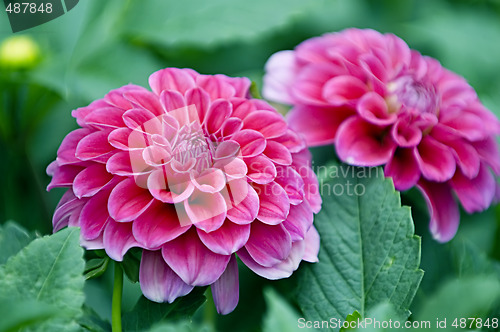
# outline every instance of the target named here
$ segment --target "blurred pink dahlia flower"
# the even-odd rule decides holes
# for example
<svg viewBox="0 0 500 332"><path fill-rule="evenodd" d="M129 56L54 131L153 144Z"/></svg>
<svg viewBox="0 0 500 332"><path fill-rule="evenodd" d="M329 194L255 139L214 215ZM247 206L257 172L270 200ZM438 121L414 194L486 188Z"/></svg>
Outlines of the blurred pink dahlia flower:
<svg viewBox="0 0 500 332"><path fill-rule="evenodd" d="M157 302L170 302L190 292L194 286L211 285L214 301L219 312L226 315L236 307L239 295L237 255L243 263L260 276L270 279L286 278L292 274L302 260L316 262L319 248L319 237L313 225L313 214L319 212L321 203L316 176L310 168L311 158L303 140L289 128L281 115L266 102L248 97L250 82L247 78L232 78L221 75L201 75L190 69L167 68L152 74L149 79L152 91L131 84L110 92L103 98L72 112L81 127L66 135L57 153L57 159L46 169L52 180L47 188L69 187L56 209L53 219L54 232L68 225L81 227L81 244L88 249L104 249L113 260L120 261L131 247L143 248L139 275L141 289L146 297Z"/></svg>
<svg viewBox="0 0 500 332"><path fill-rule="evenodd" d="M268 60L264 82L264 96L270 100L293 105L288 117L290 127L305 136L308 145L315 146L334 143L339 158L349 164L360 166L374 166L385 165L385 175L393 178L396 189L406 190L416 185L424 195L431 215L430 228L434 237L441 242L449 241L456 233L459 222L459 211L453 192L468 213L485 210L500 191L495 179L500 174L500 154L494 137L500 133L500 124L496 117L481 104L473 88L461 77L443 68L438 61L411 50L403 40L391 34L381 34L372 30L348 29L341 32L310 39L297 46L295 50L278 52Z"/></svg>

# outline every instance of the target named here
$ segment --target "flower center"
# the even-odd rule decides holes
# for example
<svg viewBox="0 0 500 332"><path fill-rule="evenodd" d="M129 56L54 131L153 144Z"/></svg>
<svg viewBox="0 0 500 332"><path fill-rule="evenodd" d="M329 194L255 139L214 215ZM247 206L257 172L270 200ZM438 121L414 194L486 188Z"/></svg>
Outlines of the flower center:
<svg viewBox="0 0 500 332"><path fill-rule="evenodd" d="M397 78L388 85L388 89L391 95L388 99L393 102L396 101L396 109L403 107L407 110L413 110L422 113L428 113L437 114L439 111L439 97L434 86L418 81L411 75L405 75Z"/></svg>

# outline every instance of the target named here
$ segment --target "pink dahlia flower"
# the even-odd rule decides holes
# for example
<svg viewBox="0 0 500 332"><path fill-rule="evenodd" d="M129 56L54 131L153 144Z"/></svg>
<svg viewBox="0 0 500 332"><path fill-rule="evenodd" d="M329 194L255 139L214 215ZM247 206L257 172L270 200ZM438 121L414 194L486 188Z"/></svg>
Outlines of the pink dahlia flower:
<svg viewBox="0 0 500 332"><path fill-rule="evenodd" d="M267 103L249 97L249 79L202 75L190 69L169 68L154 73L149 80L152 92L139 86L129 85L110 92L103 98L72 112L81 128L74 130L65 137L57 153L57 159L49 165L47 172L53 179L47 188L69 187L56 209L53 219L54 232L68 225L81 227L81 244L88 249L104 249L113 260L120 261L131 247L143 248L140 269L140 285L145 297L157 302L170 302L190 292L194 286L211 286L218 313L227 314L236 307L238 300L238 267L235 255L254 272L268 279L289 277L302 260L316 262L319 248L319 236L312 225L314 213L319 211L321 203L317 180L310 167L310 156L304 141L288 128L282 116Z"/></svg>
<svg viewBox="0 0 500 332"><path fill-rule="evenodd" d="M438 61L411 50L403 40L391 34L384 35L372 30L349 29L344 31L310 39L302 43L293 51L278 52L271 57L266 66L267 73L264 79L264 96L270 100L293 105L288 117L290 127L304 135L309 145L314 146L335 143L338 156L347 163L359 166L374 166L385 165L385 174L393 179L396 189L405 190L416 185L426 198L431 217L430 230L438 241L448 241L455 235L459 221L459 211L453 192L468 213L485 210L500 191L494 177L500 173L500 154L494 137L500 133L500 124L494 115L481 104L473 88L461 77L443 68Z"/></svg>

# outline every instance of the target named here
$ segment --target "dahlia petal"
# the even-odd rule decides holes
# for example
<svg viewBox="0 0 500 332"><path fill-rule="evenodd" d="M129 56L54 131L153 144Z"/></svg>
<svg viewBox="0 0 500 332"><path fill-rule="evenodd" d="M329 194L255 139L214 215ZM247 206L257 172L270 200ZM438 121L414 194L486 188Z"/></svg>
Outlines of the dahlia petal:
<svg viewBox="0 0 500 332"><path fill-rule="evenodd" d="M244 118L243 123L245 129L250 129L255 130L259 132L264 135L267 139L274 138L283 135L287 129L287 125L283 118L283 116L278 113L269 111L264 111L258 110L251 113Z"/></svg>
<svg viewBox="0 0 500 332"><path fill-rule="evenodd" d="M214 160L219 160L227 158L232 158L238 156L240 153L240 148L239 144L234 141L230 140L228 141L224 141L220 143L217 147L216 152L215 150Z"/></svg>
<svg viewBox="0 0 500 332"><path fill-rule="evenodd" d="M236 308L239 300L239 288L238 265L235 255L232 255L230 260L223 274L211 286L211 290L214 302L218 313L224 315L228 314Z"/></svg>
<svg viewBox="0 0 500 332"><path fill-rule="evenodd" d="M123 120L127 127L131 129L138 134L147 133L150 135L155 134L162 134L162 128L161 123L159 119L155 114L148 110L139 108L135 108L125 112L123 115Z"/></svg>
<svg viewBox="0 0 500 332"><path fill-rule="evenodd" d="M242 98L231 98L231 102L233 106L233 110L232 117L234 117L238 118L242 120L257 109L256 105L250 100Z"/></svg>
<svg viewBox="0 0 500 332"><path fill-rule="evenodd" d="M291 165L292 161L292 156L288 149L283 145L274 141L267 141L266 148L263 153L275 163L281 165Z"/></svg>
<svg viewBox="0 0 500 332"><path fill-rule="evenodd" d="M122 222L132 221L140 215L150 206L154 199L147 190L139 187L136 183L133 178L127 178L116 185L113 189L109 197L108 204L108 208L110 216L117 221Z"/></svg>
<svg viewBox="0 0 500 332"><path fill-rule="evenodd" d="M243 178L247 175L248 169L246 163L242 159L238 158L233 158L231 159L218 161L214 163L213 167L219 169L223 171L228 180Z"/></svg>
<svg viewBox="0 0 500 332"><path fill-rule="evenodd" d="M305 261L312 263L318 262L318 255L320 247L320 238L319 234L313 225L306 234L304 242L305 242L305 249L304 254L302 258Z"/></svg>
<svg viewBox="0 0 500 332"><path fill-rule="evenodd" d="M179 203L191 196L195 188L189 178L189 174L168 174L167 178L168 184L166 181L164 171L160 169L152 172L149 176L147 182L147 186L152 196L161 201L167 203Z"/></svg>
<svg viewBox="0 0 500 332"><path fill-rule="evenodd" d="M319 190L319 185L318 180L313 170L309 168L303 168L303 172L300 172L303 174L304 188L304 197L310 206L314 213L318 213L321 210L322 200Z"/></svg>
<svg viewBox="0 0 500 332"><path fill-rule="evenodd" d="M349 164L360 166L378 166L387 163L392 156L395 149L395 145L390 136L383 133L380 128L368 123L358 116L353 116L342 123L338 130L336 137L336 147L339 158Z"/></svg>
<svg viewBox="0 0 500 332"><path fill-rule="evenodd" d="M208 168L198 175L191 174L191 180L195 187L202 192L213 193L220 192L226 184L226 179L225 175L223 171L217 168Z"/></svg>
<svg viewBox="0 0 500 332"><path fill-rule="evenodd" d="M152 74L149 78L149 84L155 94L160 95L163 91L168 90L172 90L181 92L183 94L188 90L195 87L195 81L193 77L188 70L183 69L171 68L167 68L158 71Z"/></svg>
<svg viewBox="0 0 500 332"><path fill-rule="evenodd" d="M360 99L357 108L359 114L362 118L371 123L378 126L387 126L394 123L397 118L397 113L389 113L387 105L385 99L378 94L374 92L368 92Z"/></svg>
<svg viewBox="0 0 500 332"><path fill-rule="evenodd" d="M133 106L129 100L124 97L125 93L136 92L140 93L148 90L143 87L131 84L122 87L111 91L103 98L106 102L123 110L127 110L133 108Z"/></svg>
<svg viewBox="0 0 500 332"><path fill-rule="evenodd" d="M69 222L70 217L78 207L86 202L78 200L71 190L67 190L62 197L57 206L54 213L52 220L53 229L54 233L67 226Z"/></svg>
<svg viewBox="0 0 500 332"><path fill-rule="evenodd" d="M468 178L460 172L456 172L451 181L451 185L462 205L468 213L472 213L482 211L489 207L495 197L497 184L493 175L489 170L488 167L482 164L479 171L478 175L472 179Z"/></svg>
<svg viewBox="0 0 500 332"><path fill-rule="evenodd" d="M171 268L185 283L195 286L205 286L214 283L222 274L226 268L231 256L227 255L220 255L214 253L205 247L194 230L191 230L181 236L164 244L162 248L162 254L165 261Z"/></svg>
<svg viewBox="0 0 500 332"><path fill-rule="evenodd" d="M291 87L291 94L298 102L298 104L303 104L319 106L326 105L324 97L323 88L325 85L331 78L345 73L345 68L332 63L326 63L313 63L308 65L301 69Z"/></svg>
<svg viewBox="0 0 500 332"><path fill-rule="evenodd" d="M186 105L194 105L198 113L200 121L203 122L210 106L210 97L207 92L202 89L198 88L194 88L189 90L186 94Z"/></svg>
<svg viewBox="0 0 500 332"><path fill-rule="evenodd" d="M192 195L188 199L184 201L184 207L189 218L189 221L197 227L207 232L213 231L219 228L226 218L226 206L224 198L219 192L211 193L206 193L199 191L194 191Z"/></svg>
<svg viewBox="0 0 500 332"><path fill-rule="evenodd" d="M76 148L75 155L78 159L83 160L89 160L100 161L102 156L103 157L114 151L113 147L108 143L108 139L109 131L98 131L90 134L81 139L78 144Z"/></svg>
<svg viewBox="0 0 500 332"><path fill-rule="evenodd" d="M132 130L128 128L122 127L124 128L118 128L112 131L108 136L108 141L110 145L120 150L124 150L126 151L130 149L128 148L134 147L135 143L131 146L129 146L131 133L132 133ZM143 142L144 140L142 139L138 142ZM144 147L146 146L142 146L140 147Z"/></svg>
<svg viewBox="0 0 500 332"><path fill-rule="evenodd" d="M172 159L171 153L164 148L157 145L152 145L145 148L142 152L142 158L140 158L141 162L143 159L145 163L150 166L156 167L164 165Z"/></svg>
<svg viewBox="0 0 500 332"><path fill-rule="evenodd" d="M87 240L82 237L80 237L80 245L84 248L88 250L99 250L104 249L103 236L103 234L100 235L100 236L95 239L91 240Z"/></svg>
<svg viewBox="0 0 500 332"><path fill-rule="evenodd" d="M130 248L141 246L136 241L132 233L132 222L117 222L110 218L105 226L103 238L104 247L108 256L112 259L116 261L122 261L125 254Z"/></svg>
<svg viewBox="0 0 500 332"><path fill-rule="evenodd" d="M294 169L290 167L280 167L275 168L277 169L277 175L275 179L275 182L285 189L290 201L290 204L296 205L300 203L304 200L304 181L299 173Z"/></svg>
<svg viewBox="0 0 500 332"><path fill-rule="evenodd" d="M291 236L292 241L304 240L306 234L311 227L313 223L313 212L306 200L300 204L290 207L290 211L286 219L283 223L283 225Z"/></svg>
<svg viewBox="0 0 500 332"><path fill-rule="evenodd" d="M296 153L302 150L306 147L305 140L301 137L295 132L289 129L288 129L285 134L279 137L272 139L272 140L282 144L283 145L289 149L291 153Z"/></svg>
<svg viewBox="0 0 500 332"><path fill-rule="evenodd" d="M398 146L406 148L409 147L413 147L419 144L422 138L422 131L416 126L409 122L407 118L403 117L403 118L397 120L393 127L392 126L391 134L394 141Z"/></svg>
<svg viewBox="0 0 500 332"><path fill-rule="evenodd" d="M440 242L447 242L453 238L458 228L460 216L459 213L458 206L454 199L450 188L448 184L444 184L420 180L416 187L419 188L425 199L430 213L430 231L435 239Z"/></svg>
<svg viewBox="0 0 500 332"><path fill-rule="evenodd" d="M341 123L349 117L354 114L354 111L348 108L336 107L323 107L304 105L296 105L287 115L287 119L291 128L303 135L309 146L315 146L333 143L338 129ZM294 150L293 152L298 152Z"/></svg>
<svg viewBox="0 0 500 332"><path fill-rule="evenodd" d="M160 96L160 101L162 105L166 112L170 112L178 109L187 106L184 97L180 92L171 90L167 90L169 91L163 91Z"/></svg>
<svg viewBox="0 0 500 332"><path fill-rule="evenodd" d="M104 100L100 99L102 100L97 100L92 102L92 103L87 106L78 108L77 109L72 111L71 114L77 120L77 124L82 127L86 127L87 125L85 120L84 120L86 116L87 116L91 113L101 108L105 108L110 107L110 104Z"/></svg>
<svg viewBox="0 0 500 332"><path fill-rule="evenodd" d="M500 175L500 152L497 143L493 137L489 137L488 139L480 141L473 142L471 143L476 150L480 157L482 161L483 161L489 166L490 166L496 175Z"/></svg>
<svg viewBox="0 0 500 332"><path fill-rule="evenodd" d="M196 82L199 87L203 89L209 94L211 99L214 100L221 98L228 99L236 95L236 89L231 85L225 81L221 80L216 77L208 75L201 75L197 77Z"/></svg>
<svg viewBox="0 0 500 332"><path fill-rule="evenodd" d="M265 66L266 74L263 78L264 82L262 94L266 99L285 104L290 104L294 101L289 92L290 82L292 82L295 75L295 68L296 68L294 52L292 51L282 51L274 54L268 59Z"/></svg>
<svg viewBox="0 0 500 332"><path fill-rule="evenodd" d="M441 123L455 130L457 135L471 141L476 141L481 140L487 137L487 133L483 120L478 116L469 112L462 111L460 112L454 112L453 117L441 119L440 123Z"/></svg>
<svg viewBox="0 0 500 332"><path fill-rule="evenodd" d="M181 225L178 214L174 205L170 204L166 204L156 201L147 208L145 212L138 217L136 219L133 223L132 230L135 239L144 247L150 249L156 249L163 245L163 244L176 238L187 231L191 227Z"/></svg>
<svg viewBox="0 0 500 332"><path fill-rule="evenodd" d="M125 92L124 97L132 103L136 107L145 109L151 111L154 115L159 116L163 114L164 112L157 95L149 91L145 90L139 90L141 91Z"/></svg>
<svg viewBox="0 0 500 332"><path fill-rule="evenodd" d="M241 147L241 152L244 157L252 157L257 155L261 153L265 150L266 146L266 140L262 134L254 130L245 129L240 131L233 135L232 140L236 141Z"/></svg>
<svg viewBox="0 0 500 332"><path fill-rule="evenodd" d="M240 179L228 182L227 186L221 192L225 200L228 209L227 214L227 218L234 223L241 225L248 224L254 221L257 216L259 209L259 197L253 187L244 180Z"/></svg>
<svg viewBox="0 0 500 332"><path fill-rule="evenodd" d="M345 104L349 102L360 98L367 92L367 88L365 84L360 80L354 77L345 75L343 76L338 76L334 77L327 81L323 87L322 96L332 105L336 106Z"/></svg>
<svg viewBox="0 0 500 332"><path fill-rule="evenodd" d="M109 221L109 215L107 207L107 201L109 197L110 193L107 189L99 192L88 200L88 201L83 208L80 214L80 219L81 235L84 239L88 240L92 240L96 238L101 234L104 227Z"/></svg>
<svg viewBox="0 0 500 332"><path fill-rule="evenodd" d="M215 100L210 106L206 115L204 122L205 126L209 133L215 133L219 131L222 125L227 118L231 115L232 111L232 105L226 100Z"/></svg>
<svg viewBox="0 0 500 332"><path fill-rule="evenodd" d="M447 147L429 136L425 136L417 147L414 148L414 154L423 176L430 181L443 182L451 179L456 169L456 163L450 148Z"/></svg>
<svg viewBox="0 0 500 332"><path fill-rule="evenodd" d="M276 167L272 161L267 157L263 155L259 155L251 158L245 158L245 162L248 168L248 172L247 175L250 180L258 184L266 184L272 182L276 178L277 174Z"/></svg>
<svg viewBox="0 0 500 332"><path fill-rule="evenodd" d="M194 287L184 283L167 264L164 260L160 251L155 251L143 250L139 273L139 281L141 290L145 297L152 301L161 303L164 302L172 303L178 297L186 295L191 292Z"/></svg>
<svg viewBox="0 0 500 332"><path fill-rule="evenodd" d="M271 182L265 185L253 184L259 196L260 204L259 212L257 218L264 223L271 225L279 224L287 218L290 208L290 204L287 193L280 185L275 182Z"/></svg>
<svg viewBox="0 0 500 332"><path fill-rule="evenodd" d="M75 156L78 143L85 137L91 133L91 130L87 128L81 128L73 131L68 134L63 140L57 152L57 161L60 166L68 164L80 163L82 161Z"/></svg>
<svg viewBox="0 0 500 332"><path fill-rule="evenodd" d="M228 117L224 122L221 128L220 135L223 137L230 137L239 131L240 131L243 126L243 122L240 118L234 117Z"/></svg>
<svg viewBox="0 0 500 332"><path fill-rule="evenodd" d="M83 168L79 166L70 165L72 164L59 166L57 161L53 161L47 168L47 174L53 178L47 187L48 191L56 187L70 187L72 184L76 176L81 172Z"/></svg>
<svg viewBox="0 0 500 332"><path fill-rule="evenodd" d="M412 149L399 148L395 152L393 158L389 160L385 167L384 172L387 177L391 177L393 180L395 188L400 191L408 190L416 184L419 179L421 174L418 163Z"/></svg>
<svg viewBox="0 0 500 332"><path fill-rule="evenodd" d="M276 225L269 225L258 222L253 222L251 225L251 234L244 248L248 251L249 255L259 264L265 267L271 267L283 261L289 256L292 245L290 234L286 230L284 226L280 224Z"/></svg>
<svg viewBox="0 0 500 332"><path fill-rule="evenodd" d="M205 246L213 252L217 254L226 255L230 255L242 248L248 240L250 235L250 225L240 225L227 221L220 227L220 228L212 232L208 233L200 229L197 229L198 236Z"/></svg>
<svg viewBox="0 0 500 332"><path fill-rule="evenodd" d="M141 157L142 155L141 151L132 151L128 152L122 151L115 154L109 158L106 164L106 169L109 173L120 176L130 176L142 174L150 172L151 170ZM132 161L135 163L132 166Z"/></svg>
<svg viewBox="0 0 500 332"><path fill-rule="evenodd" d="M73 184L73 190L75 194L78 198L92 196L102 189L105 185L109 183L113 177L113 175L107 172L105 166L101 164L96 164L86 168L79 173L75 178Z"/></svg>
<svg viewBox="0 0 500 332"><path fill-rule="evenodd" d="M96 127L102 129L113 128L119 128L125 126L122 117L124 111L115 107L106 107L104 108L100 108L93 111L86 116L84 120L87 125L92 125Z"/></svg>
<svg viewBox="0 0 500 332"><path fill-rule="evenodd" d="M305 241L298 241L293 243L290 253L286 259L271 267L264 266L256 262L248 252L245 247L241 249L237 252L238 256L246 266L258 275L271 280L281 279L290 277L293 272L297 269L304 254L305 246Z"/></svg>
<svg viewBox="0 0 500 332"><path fill-rule="evenodd" d="M249 90L252 82L248 78L244 77L229 77L225 75L221 74L219 74L214 76L228 83L235 89L235 92L234 97L246 98L249 97Z"/></svg>

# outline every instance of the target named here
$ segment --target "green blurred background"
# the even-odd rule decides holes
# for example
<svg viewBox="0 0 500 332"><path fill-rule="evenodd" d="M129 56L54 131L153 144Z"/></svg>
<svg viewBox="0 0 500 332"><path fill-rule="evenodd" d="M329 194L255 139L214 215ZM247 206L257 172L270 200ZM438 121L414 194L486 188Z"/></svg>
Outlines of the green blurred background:
<svg viewBox="0 0 500 332"><path fill-rule="evenodd" d="M13 34L2 6L0 16L0 223L13 219L29 230L44 234L51 232L51 215L64 190L60 189L47 193L45 189L50 180L45 171L48 164L55 159L58 146L66 134L77 127L70 111L104 96L109 90L131 83L147 86L147 79L152 72L165 67L189 67L206 74L221 73L233 76L248 76L261 86L264 65L268 57L276 51L292 48L307 38L349 27L373 28L383 32L391 32L403 38L411 47L436 58L446 67L464 76L477 91L483 102L499 116L500 109L500 0L209 0L81 0L74 9L53 21L27 31ZM412 203L417 226L417 234L423 235L422 266L427 273L422 285L423 293L432 291L435 283L454 262L455 245L447 251L430 239L427 230L427 215L420 198L410 193L404 202ZM481 214L463 218L460 231L455 243L464 237L489 258L500 258L498 207ZM15 51L7 44L13 36L27 36L36 44L35 61L24 65L8 64L6 58ZM88 302L107 316L107 294L100 294L101 285L109 285L109 279L87 286ZM253 315L238 316L238 311L246 310L242 304L234 314L223 319L219 327L240 326L252 331L255 326ZM257 321L261 319L264 303L261 293L252 303ZM262 288L262 281L254 276L242 297L252 297L252 287ZM316 161L325 160L325 153L332 154L331 148L315 150ZM286 291L288 285L283 283L276 286Z"/></svg>

